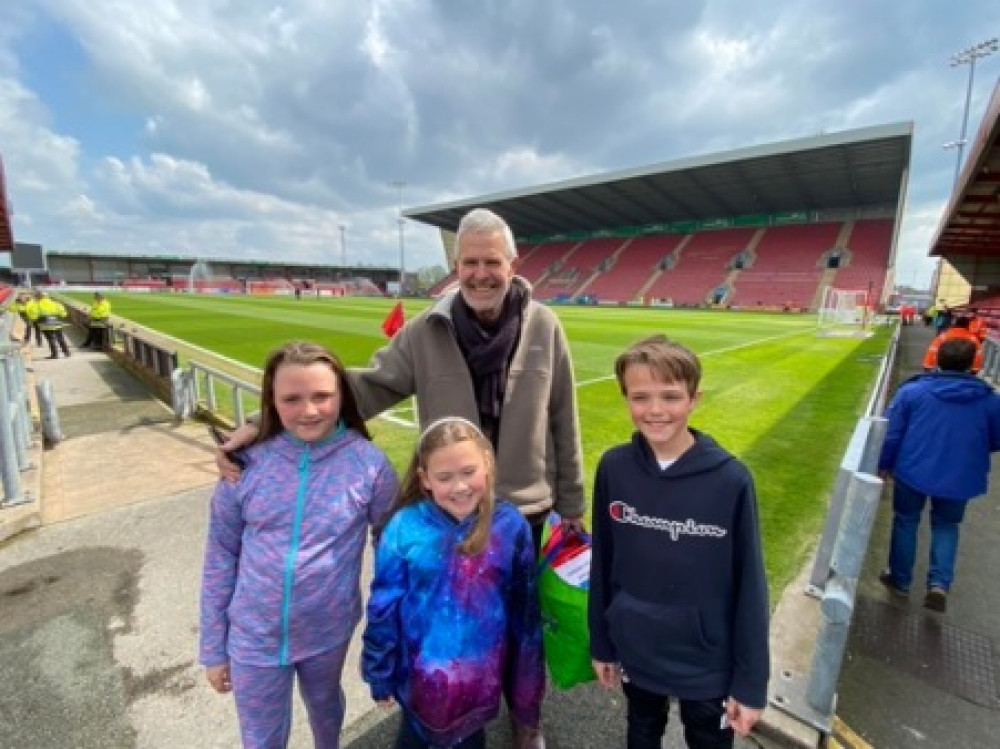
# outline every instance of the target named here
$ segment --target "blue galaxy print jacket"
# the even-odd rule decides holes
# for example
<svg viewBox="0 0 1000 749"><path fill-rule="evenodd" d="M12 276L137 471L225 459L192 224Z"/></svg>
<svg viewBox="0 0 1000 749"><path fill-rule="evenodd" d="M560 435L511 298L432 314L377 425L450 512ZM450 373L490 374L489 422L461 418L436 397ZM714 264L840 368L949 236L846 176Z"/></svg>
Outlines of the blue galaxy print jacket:
<svg viewBox="0 0 1000 749"><path fill-rule="evenodd" d="M498 499L490 539L482 554L465 556L456 547L474 527L475 515L458 522L429 499L405 507L391 518L377 545L371 595L368 603L362 669L374 699L395 698L412 726L434 745L451 746L497 717L503 693L515 718L524 725L538 727L545 681L536 582L536 564L530 526L511 503Z"/></svg>

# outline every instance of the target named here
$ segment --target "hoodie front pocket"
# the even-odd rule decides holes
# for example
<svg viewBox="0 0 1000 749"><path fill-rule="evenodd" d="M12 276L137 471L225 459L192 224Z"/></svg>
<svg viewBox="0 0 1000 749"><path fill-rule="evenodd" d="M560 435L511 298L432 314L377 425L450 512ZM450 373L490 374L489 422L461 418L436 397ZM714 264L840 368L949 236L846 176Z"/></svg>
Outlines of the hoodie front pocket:
<svg viewBox="0 0 1000 749"><path fill-rule="evenodd" d="M666 670L681 675L692 676L725 663L725 652L710 642L706 636L699 608L691 606L672 606L645 602L621 590L615 597L607 613L610 634L623 666L639 666L642 670L657 671Z"/></svg>

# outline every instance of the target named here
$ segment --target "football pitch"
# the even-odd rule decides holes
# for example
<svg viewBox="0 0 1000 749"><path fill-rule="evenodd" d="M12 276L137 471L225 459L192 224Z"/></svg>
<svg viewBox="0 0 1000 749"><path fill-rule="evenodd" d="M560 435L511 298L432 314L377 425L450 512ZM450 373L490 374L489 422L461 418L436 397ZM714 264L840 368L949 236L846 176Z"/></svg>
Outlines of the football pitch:
<svg viewBox="0 0 1000 749"><path fill-rule="evenodd" d="M588 494L597 460L607 447L628 440L633 429L613 374L613 360L629 343L652 333L663 333L694 349L703 363L702 399L691 419L692 426L707 432L748 464L756 479L772 602L804 563L819 534L839 463L857 419L861 416L888 345L890 328L879 329L868 339L817 336L814 315L638 308L554 307L562 321L573 351ZM394 302L386 299L296 299L289 297L111 294L112 314L179 339L178 351L183 359L199 360L199 347L259 368L270 351L289 339L307 339L326 344L348 365L363 365L386 340L379 326ZM372 432L401 472L407 463L416 437L412 409L404 403L389 419L372 420ZM426 307L429 300L405 300L407 319ZM66 295L86 305L91 295L75 293Z"/></svg>

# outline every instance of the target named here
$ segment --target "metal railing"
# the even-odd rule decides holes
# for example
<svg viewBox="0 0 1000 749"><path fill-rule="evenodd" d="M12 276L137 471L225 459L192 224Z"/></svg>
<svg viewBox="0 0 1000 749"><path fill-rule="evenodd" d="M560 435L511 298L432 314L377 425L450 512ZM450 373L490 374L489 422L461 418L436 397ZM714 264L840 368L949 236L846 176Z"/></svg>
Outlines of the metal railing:
<svg viewBox="0 0 1000 749"><path fill-rule="evenodd" d="M161 397L166 397L171 390L173 374L179 366L179 357L177 351L163 344L150 339L141 330L129 329L113 316L101 339L106 353L111 357L145 379ZM84 305L70 298L60 298L67 310L70 323L84 330L88 328L89 318Z"/></svg>
<svg viewBox="0 0 1000 749"><path fill-rule="evenodd" d="M121 349L125 356L154 376L163 379L170 379L178 366L178 353L146 339L139 334L121 328L108 327L111 348L116 348L116 342L121 341Z"/></svg>
<svg viewBox="0 0 1000 749"><path fill-rule="evenodd" d="M996 387L1000 378L1000 341L994 338L987 338L983 343L983 366L980 373L980 377Z"/></svg>
<svg viewBox="0 0 1000 749"><path fill-rule="evenodd" d="M217 369L189 360L187 369L175 369L171 376L172 388L172 407L178 418L189 418L201 412L206 412L214 417L220 413L231 414L231 422L238 427L246 422L248 400L259 408L261 390L259 386ZM227 408L223 407L220 397L220 389L228 401Z"/></svg>
<svg viewBox="0 0 1000 749"><path fill-rule="evenodd" d="M197 416L228 420L238 426L245 423L247 414L259 409L260 387L256 384L197 362L188 362L186 370L180 367L177 352L144 337L142 333L128 330L121 326L111 326L106 340L107 352L129 368L141 371L155 382L167 382L174 413L181 419ZM31 501L30 495L23 486L22 474L33 467L29 451L35 440L27 372L20 345L13 340L14 314L0 310L0 477L3 493L0 499L0 509ZM81 310L67 304L73 324L86 325L86 317ZM49 404L54 415L55 403Z"/></svg>
<svg viewBox="0 0 1000 749"><path fill-rule="evenodd" d="M820 619L809 674L798 674L786 669L780 673L770 701L773 706L826 734L832 732L837 684L846 652L850 623L854 612L857 587L883 488L883 482L877 475L878 460L885 437L887 420L877 415L884 411L902 328L897 327L881 366L872 395L862 418L858 421L841 463L810 577L805 593L820 598Z"/></svg>
<svg viewBox="0 0 1000 749"><path fill-rule="evenodd" d="M855 473L874 474L885 433L885 420L878 417L884 410L902 326L897 326L879 371L874 388L863 415L858 421L842 460L831 499L806 592L816 597L822 596L825 586L833 571L831 562L841 526L850 480Z"/></svg>
<svg viewBox="0 0 1000 749"><path fill-rule="evenodd" d="M0 310L0 475L3 492L0 508L12 506L31 501L31 497L22 485L21 474L33 467L30 462L29 451L33 441L33 431L26 369L20 346L12 341L14 315Z"/></svg>
<svg viewBox="0 0 1000 749"><path fill-rule="evenodd" d="M178 353L166 343L150 339L143 329L136 327L128 328L113 317L105 341L107 352L122 363L152 379L161 395L168 398L178 420L200 416L215 420L231 421L237 427L246 422L247 413L259 409L260 389L257 384L196 361L188 361L184 368L180 366ZM84 306L71 299L65 299L70 322L85 329L89 321Z"/></svg>

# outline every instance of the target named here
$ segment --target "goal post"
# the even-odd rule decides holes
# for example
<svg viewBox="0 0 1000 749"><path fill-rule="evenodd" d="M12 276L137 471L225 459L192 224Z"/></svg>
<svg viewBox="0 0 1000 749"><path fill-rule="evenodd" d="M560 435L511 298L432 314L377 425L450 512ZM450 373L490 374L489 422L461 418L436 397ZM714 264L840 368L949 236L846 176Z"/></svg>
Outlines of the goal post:
<svg viewBox="0 0 1000 749"><path fill-rule="evenodd" d="M869 291L862 289L841 289L829 286L823 289L822 301L818 311L818 328L821 334L830 335L853 335L862 333L869 322Z"/></svg>

